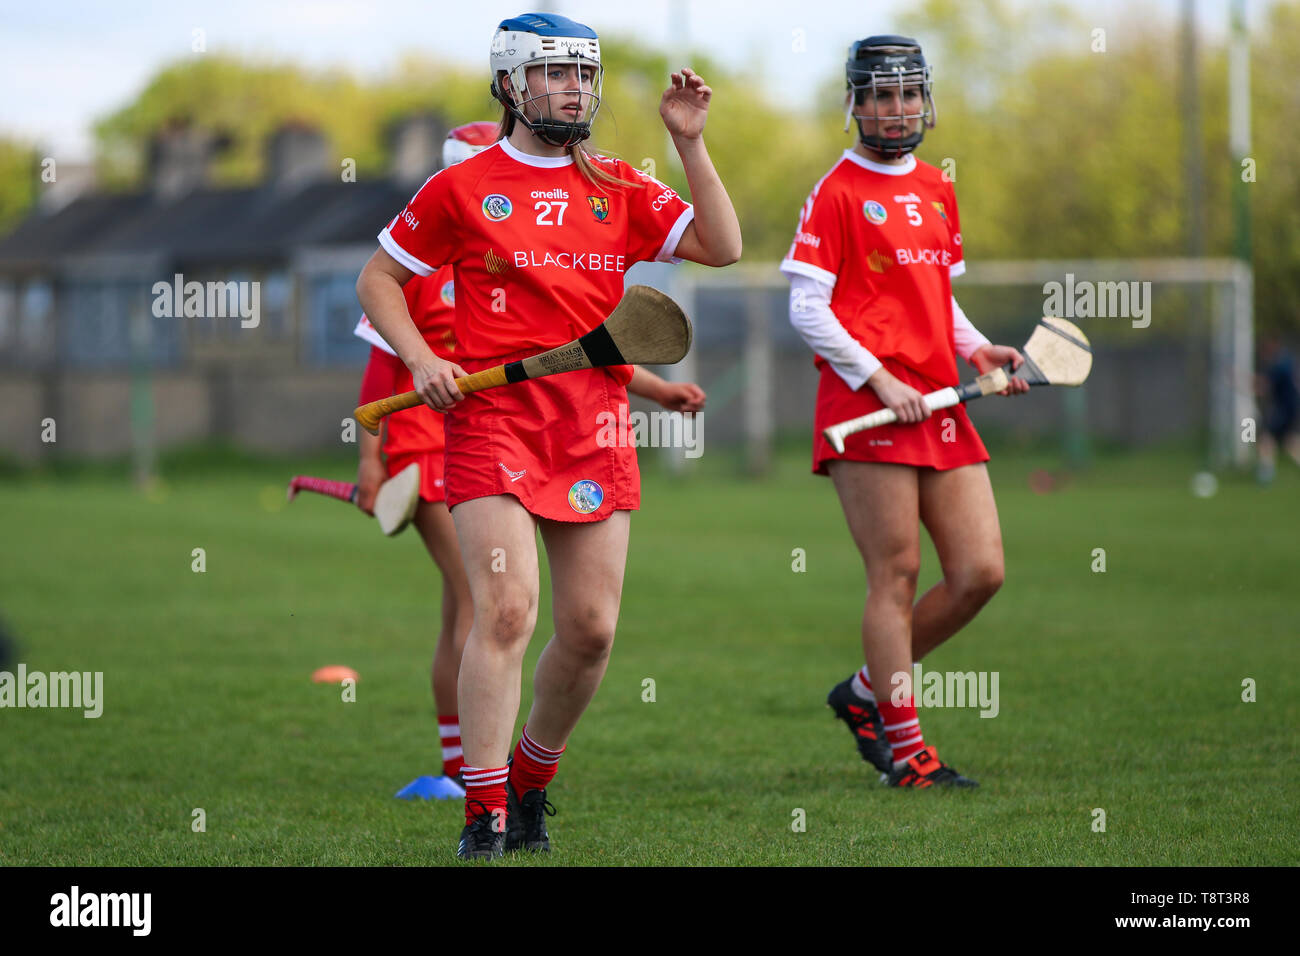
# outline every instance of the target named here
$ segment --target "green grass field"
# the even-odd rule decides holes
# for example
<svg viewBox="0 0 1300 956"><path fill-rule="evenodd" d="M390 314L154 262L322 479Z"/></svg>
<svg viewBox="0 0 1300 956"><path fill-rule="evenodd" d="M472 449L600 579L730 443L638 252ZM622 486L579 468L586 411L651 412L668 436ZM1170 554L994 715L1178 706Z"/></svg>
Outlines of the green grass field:
<svg viewBox="0 0 1300 956"><path fill-rule="evenodd" d="M1034 495L1026 479L1042 459L996 454L991 470L1004 528L1007 584L972 625L925 661L927 669L999 672L1000 714L983 720L975 709L921 710L927 741L982 786L975 792L892 792L881 788L823 702L828 689L858 666L863 575L829 482L807 475L803 447L782 456L770 481L747 481L708 455L701 473L676 482L647 467L643 512L636 516L619 635L605 683L573 738L550 796L561 812L551 822L554 853L505 865L934 865L1294 865L1300 862L1296 561L1300 476L1286 468L1270 490L1229 478L1209 500L1188 493L1195 460L1180 455L1104 458L1058 493ZM103 671L105 708L97 721L70 710L0 709L0 862L11 865L451 865L462 820L460 803L405 803L392 794L417 774L438 773L438 742L426 670L438 621L438 579L412 531L393 541L338 503L307 495L285 508L282 487L294 472L348 476L347 462L228 463L204 459L172 468L161 491L146 499L113 473L91 469L60 477L10 475L0 483L6 544L0 556L0 606L30 671ZM308 677L318 665L345 663L362 674L354 704ZM542 609L525 676L550 631L545 578ZM792 572L792 549L806 549L807 572ZM921 587L937 579L937 564L927 552ZM1257 703L1242 702L1243 679L1257 681ZM206 549L206 572L191 571L192 549ZM1105 548L1106 573L1093 573L1093 548ZM206 833L191 830L193 809L206 811ZM1106 832L1093 832L1094 807L1106 810ZM655 680L656 701L642 702L643 679ZM804 810L807 832L792 831L795 810Z"/></svg>

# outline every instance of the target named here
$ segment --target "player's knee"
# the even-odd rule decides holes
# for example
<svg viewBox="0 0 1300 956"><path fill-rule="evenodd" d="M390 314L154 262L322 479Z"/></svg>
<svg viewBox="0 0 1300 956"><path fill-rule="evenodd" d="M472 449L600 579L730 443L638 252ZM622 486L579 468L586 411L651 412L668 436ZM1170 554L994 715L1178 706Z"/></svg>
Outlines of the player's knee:
<svg viewBox="0 0 1300 956"><path fill-rule="evenodd" d="M564 623L562 638L570 652L590 663L594 663L608 657L613 644L617 620L617 611L610 612L604 608L590 605L570 614Z"/></svg>
<svg viewBox="0 0 1300 956"><path fill-rule="evenodd" d="M485 608L479 609L475 615L475 630L483 638L498 644L512 644L531 635L536 621L536 604L523 594L501 596Z"/></svg>
<svg viewBox="0 0 1300 956"><path fill-rule="evenodd" d="M1001 560L989 558L973 564L964 569L957 577L956 588L959 601L981 607L1000 589L1004 580L1004 565Z"/></svg>
<svg viewBox="0 0 1300 956"><path fill-rule="evenodd" d="M908 554L899 554L884 562L878 567L870 569L868 576L870 591L910 604L915 594L920 570L919 556Z"/></svg>

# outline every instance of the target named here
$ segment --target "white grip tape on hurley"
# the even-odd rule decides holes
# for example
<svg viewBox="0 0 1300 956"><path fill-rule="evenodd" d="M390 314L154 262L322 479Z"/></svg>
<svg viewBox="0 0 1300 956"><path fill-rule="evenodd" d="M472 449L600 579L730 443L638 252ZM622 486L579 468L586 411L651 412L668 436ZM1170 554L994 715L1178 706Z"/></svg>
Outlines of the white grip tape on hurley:
<svg viewBox="0 0 1300 956"><path fill-rule="evenodd" d="M898 421L898 415L888 407L825 429L822 433L839 454L844 454L844 438L858 432ZM949 387L923 395L924 404L932 411L957 405L961 400L955 388Z"/></svg>

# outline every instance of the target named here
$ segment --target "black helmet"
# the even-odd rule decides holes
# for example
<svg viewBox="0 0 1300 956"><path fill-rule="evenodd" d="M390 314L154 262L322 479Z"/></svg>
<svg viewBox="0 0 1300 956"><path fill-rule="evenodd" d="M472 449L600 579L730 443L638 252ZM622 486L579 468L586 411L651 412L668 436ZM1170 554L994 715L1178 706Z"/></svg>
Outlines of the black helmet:
<svg viewBox="0 0 1300 956"><path fill-rule="evenodd" d="M912 38L894 35L879 35L856 41L850 47L846 64L846 87L852 94L846 110L845 131L854 115L854 107L866 103L868 92L874 95L876 91L895 86L900 90L900 103L905 86L920 86L923 100L921 112L888 117L877 115L877 119L894 118L902 120L921 119L922 123L916 133L894 140L865 135L862 130L861 117L857 118L860 141L866 146L892 159L913 151L922 140L925 129L934 127L937 113L932 94L931 72L917 41Z"/></svg>

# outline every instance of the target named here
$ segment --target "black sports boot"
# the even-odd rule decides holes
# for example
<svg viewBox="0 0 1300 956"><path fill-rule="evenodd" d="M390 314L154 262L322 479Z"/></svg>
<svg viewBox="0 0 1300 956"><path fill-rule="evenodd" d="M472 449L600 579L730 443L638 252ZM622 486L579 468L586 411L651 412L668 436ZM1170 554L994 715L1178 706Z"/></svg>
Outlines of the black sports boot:
<svg viewBox="0 0 1300 956"><path fill-rule="evenodd" d="M943 786L965 788L973 788L978 786L977 782L960 774L954 769L940 761L934 747L929 746L909 759L903 767L891 770L885 781L889 787L912 788L921 788L935 786Z"/></svg>
<svg viewBox="0 0 1300 956"><path fill-rule="evenodd" d="M550 845L545 816L554 816L557 810L546 798L546 790L527 790L521 799L516 798L513 785L507 782L507 801L508 809L505 851L524 849L533 852L550 852Z"/></svg>
<svg viewBox="0 0 1300 956"><path fill-rule="evenodd" d="M508 824L502 825L499 813L482 812L469 824L462 831L456 857L464 860L477 859L492 859L501 857L504 851ZM484 810L482 804L478 804L480 810Z"/></svg>
<svg viewBox="0 0 1300 956"><path fill-rule="evenodd" d="M834 687L827 697L827 705L832 708L837 718L844 720L853 735L861 757L883 773L889 773L892 769L892 752L885 734L883 719L874 703L860 698L851 690L851 677Z"/></svg>

